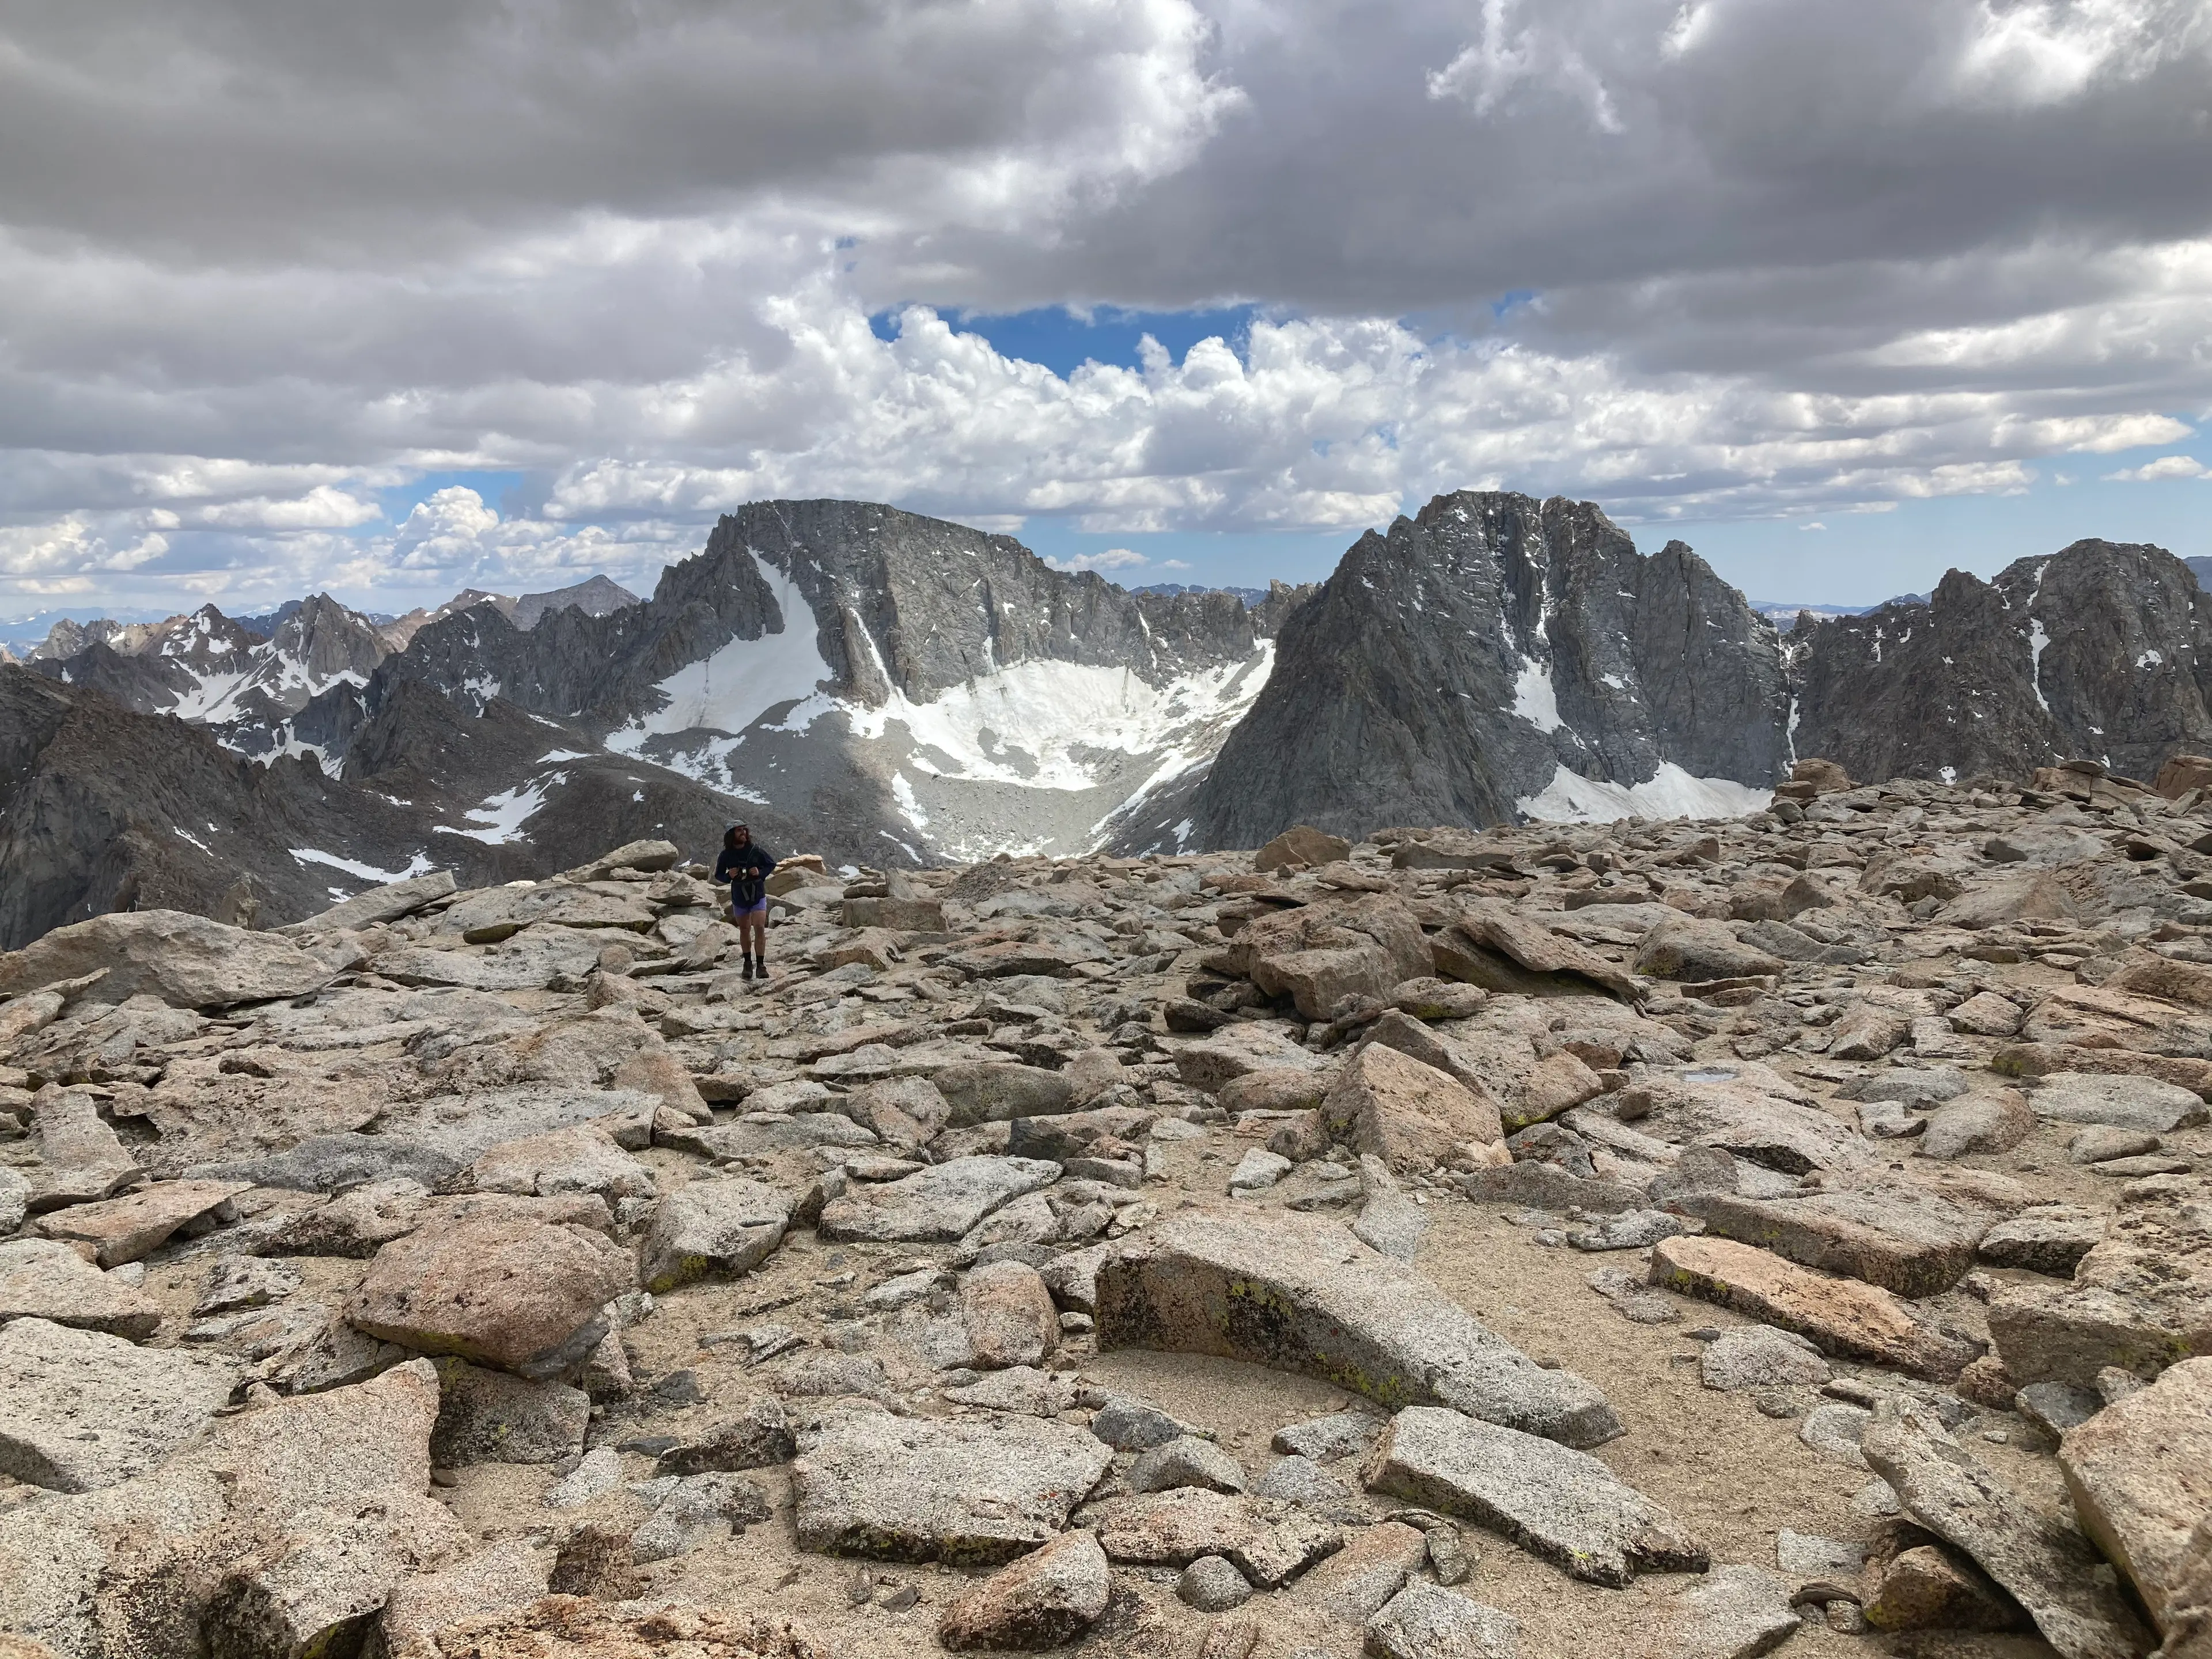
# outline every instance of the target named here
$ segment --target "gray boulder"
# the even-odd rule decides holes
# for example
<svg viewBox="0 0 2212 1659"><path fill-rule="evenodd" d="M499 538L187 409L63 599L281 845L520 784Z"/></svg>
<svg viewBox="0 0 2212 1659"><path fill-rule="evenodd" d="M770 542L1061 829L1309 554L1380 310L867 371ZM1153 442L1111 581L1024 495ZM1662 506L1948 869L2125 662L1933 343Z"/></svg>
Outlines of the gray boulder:
<svg viewBox="0 0 2212 1659"><path fill-rule="evenodd" d="M1370 1250L1335 1224L1288 1215L1251 1215L1189 1211L1135 1236L1099 1267L1096 1291L1098 1345L1214 1354L1324 1377L1385 1403L1431 1401L1577 1445L1599 1444L1620 1432L1619 1422L1596 1388L1572 1372L1540 1368L1404 1266Z"/></svg>
<svg viewBox="0 0 2212 1659"><path fill-rule="evenodd" d="M770 1516L771 1508L757 1482L743 1475L728 1473L710 1473L679 1477L666 1477L647 1485L658 1498L653 1514L633 1533L630 1542L632 1559L641 1564L671 1559L704 1548Z"/></svg>
<svg viewBox="0 0 2212 1659"><path fill-rule="evenodd" d="M695 1181L660 1200L641 1249L639 1279L645 1289L661 1294L701 1279L740 1275L767 1258L781 1242L789 1218L789 1203L780 1192L760 1182L737 1176Z"/></svg>
<svg viewBox="0 0 2212 1659"><path fill-rule="evenodd" d="M1364 1476L1369 1487L1477 1522L1585 1581L1624 1587L1637 1571L1704 1571L1709 1561L1706 1549L1674 1516L1623 1483L1599 1460L1553 1442L1437 1407L1419 1407L1401 1410L1369 1460Z"/></svg>
<svg viewBox="0 0 2212 1659"><path fill-rule="evenodd" d="M234 927L179 910L146 910L108 915L56 929L17 951L0 955L0 996L15 996L57 982L104 972L104 976L87 995L117 1003L145 991L177 1007L210 1007L297 997L319 990L332 978L333 971L284 939Z"/></svg>
<svg viewBox="0 0 2212 1659"><path fill-rule="evenodd" d="M1209 1440L1185 1436L1144 1451L1133 1462L1126 1476L1131 1492L1151 1492L1184 1487L1201 1487L1222 1492L1242 1492L1248 1487L1245 1472L1234 1457Z"/></svg>
<svg viewBox="0 0 2212 1659"><path fill-rule="evenodd" d="M2067 1659L2141 1659L2156 1643L2087 1539L2073 1526L2028 1505L1951 1438L1930 1414L1916 1408L1869 1425L1862 1443L1866 1461L1896 1492L1906 1514L1916 1522L1964 1552L2025 1607L2047 1640Z"/></svg>
<svg viewBox="0 0 2212 1659"><path fill-rule="evenodd" d="M438 870L372 888L304 921L275 931L287 935L296 936L359 930L404 917L455 890L455 879L451 870Z"/></svg>
<svg viewBox="0 0 2212 1659"><path fill-rule="evenodd" d="M802 1550L903 1560L995 1565L1025 1553L1054 1538L1111 1461L1109 1449L1088 1431L1056 1422L1011 1415L981 1422L898 1419L878 1411L835 1410L802 1429L792 1472L798 1542Z"/></svg>
<svg viewBox="0 0 2212 1659"><path fill-rule="evenodd" d="M1060 1177L1060 1167L1053 1162L983 1155L955 1158L893 1182L857 1183L824 1206L818 1226L824 1239L881 1242L951 1242L964 1236L1000 1207L1024 1194L1038 1191Z"/></svg>
<svg viewBox="0 0 2212 1659"><path fill-rule="evenodd" d="M582 1390L551 1382L536 1382L449 1358L440 1363L441 1404L431 1442L431 1455L438 1465L453 1468L486 1462L530 1464L556 1462L580 1452L590 1415L590 1399Z"/></svg>
<svg viewBox="0 0 2212 1659"><path fill-rule="evenodd" d="M2162 1134L2208 1121L2207 1104L2192 1091L2148 1077L2073 1073L2050 1074L2028 1099L2036 1116L2050 1121L2103 1126Z"/></svg>
<svg viewBox="0 0 2212 1659"><path fill-rule="evenodd" d="M1366 1626L1368 1652L1390 1659L1516 1659L1519 1652L1519 1625L1510 1615L1446 1589L1417 1582L1399 1591L1374 1614Z"/></svg>
<svg viewBox="0 0 2212 1659"><path fill-rule="evenodd" d="M118 1275L106 1274L64 1243L42 1239L0 1240L0 1326L27 1317L140 1341L154 1333L162 1319L159 1304Z"/></svg>
<svg viewBox="0 0 2212 1659"><path fill-rule="evenodd" d="M234 1364L222 1358L138 1347L122 1338L27 1316L0 1328L0 1472L27 1484L64 1492L82 1492L116 1485L144 1471L203 1431L226 1404L240 1378Z"/></svg>

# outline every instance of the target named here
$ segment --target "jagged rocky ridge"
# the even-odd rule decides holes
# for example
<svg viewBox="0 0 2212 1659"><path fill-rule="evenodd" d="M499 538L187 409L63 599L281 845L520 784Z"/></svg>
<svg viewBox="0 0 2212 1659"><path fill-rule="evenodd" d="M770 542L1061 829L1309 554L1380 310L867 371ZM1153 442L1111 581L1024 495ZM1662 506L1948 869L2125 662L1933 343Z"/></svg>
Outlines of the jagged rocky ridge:
<svg viewBox="0 0 2212 1659"><path fill-rule="evenodd" d="M1114 816L1206 761L1268 672L1273 631L1299 594L1284 586L1255 609L1226 594L1132 595L1091 574L1055 572L1012 539L863 502L756 502L720 520L702 556L668 568L648 604L596 620L563 612L525 636L476 610L428 628L382 671L362 702L371 710L400 682L421 681L466 702L500 697L535 713L577 722L599 745L654 762L798 822L830 821L841 846L878 836L872 855L902 848L909 860L1029 845L1072 850L1109 838Z"/></svg>
<svg viewBox="0 0 2212 1659"><path fill-rule="evenodd" d="M2025 771L2061 756L2089 757L2127 775L2149 779L2169 757L2212 746L2212 602L2184 562L2156 548L2085 540L2049 557L2019 560L1987 584L1957 570L1948 574L1924 605L1892 605L1792 631L1796 740L1806 751L1834 757L1860 775L1966 776Z"/></svg>
<svg viewBox="0 0 2212 1659"><path fill-rule="evenodd" d="M210 731L125 710L110 699L16 668L0 668L0 948L19 947L55 927L106 912L143 908L186 910L246 925L296 919L391 874L444 864L477 881L525 874L520 853L431 828L410 805L331 777L304 757L257 763L222 747Z"/></svg>
<svg viewBox="0 0 2212 1659"><path fill-rule="evenodd" d="M1646 559L1594 505L1462 491L1361 539L1322 589L1285 624L1271 684L1233 733L1191 802L1184 845L1224 845L1261 839L1295 820L1352 835L1390 823L1680 815L1750 809L1800 754L1829 755L1869 778L2016 776L2076 755L2147 780L2170 757L2212 746L2212 604L2182 562L2158 548L2088 541L2012 565L1990 584L1954 570L1923 604L1896 602L1862 615L1800 618L1783 635L1680 542Z"/></svg>
<svg viewBox="0 0 2212 1659"><path fill-rule="evenodd" d="M354 1651L580 1659L672 1650L799 1659L1054 1648L1100 1655L1704 1656L1874 1650L2181 1659L2212 1630L2203 1480L2211 1401L2212 793L2169 781L2172 799L2077 767L2035 788L1861 787L1812 763L1766 812L1724 822L1403 830L1352 846L1300 829L1258 854L1012 860L842 882L799 860L779 872L766 981L732 970L735 934L672 844L632 845L538 885L470 890L419 877L274 935L161 911L100 918L0 958L0 1641L26 1658Z"/></svg>
<svg viewBox="0 0 2212 1659"><path fill-rule="evenodd" d="M1459 492L1360 539L1320 592L1286 623L1272 682L1229 739L1192 805L1190 839L1200 846L1256 842L1300 819L1354 834L1389 823L1449 822L1475 824L1641 810L1646 817L1748 807L1789 769L1788 696L1781 648L1771 626L1680 542L1646 559L1595 505L1496 493Z"/></svg>
<svg viewBox="0 0 2212 1659"><path fill-rule="evenodd" d="M718 843L732 804L688 778L625 757L569 751L553 766L562 787L544 790L547 759L576 740L563 729L499 702L476 716L420 688L396 698L355 734L358 766L336 778L307 754L252 761L218 743L214 730L126 710L109 697L16 667L0 666L0 949L18 946L60 925L110 911L164 907L266 927L297 920L362 888L438 866L483 882L542 875L562 845L601 845L641 824L704 850ZM763 843L790 845L797 826L763 818ZM538 840L518 833L526 816Z"/></svg>
<svg viewBox="0 0 2212 1659"><path fill-rule="evenodd" d="M1864 776L2018 777L2071 755L2148 778L2168 756L2212 748L2203 682L2205 599L2185 566L2157 549L2085 542L1984 582L1955 572L1924 602L1774 628L1679 542L1647 558L1593 505L1462 491L1361 540L1319 590L1278 588L1256 605L1223 593L1136 593L1048 568L1012 540L866 503L757 502L720 521L702 553L667 570L650 600L624 605L611 583L514 601L474 594L385 625L321 599L281 614L267 642L210 610L149 629L106 629L76 654L33 665L37 672L147 714L179 713L249 756L306 757L415 820L411 844L373 808L374 833L301 848L374 873L456 861L440 837L475 837L504 866L538 874L619 840L663 835L703 851L730 817L751 819L771 846L813 845L840 863L927 863L1004 850L1157 852L1254 842L1297 819L1355 836L1389 823L1646 817L1754 810L1798 752L1837 754ZM74 868L106 867L109 827L48 818ZM120 874L10 915L54 919L111 903L131 883ZM126 859L146 889L169 824L141 823ZM278 894L267 915L290 921L303 901Z"/></svg>
<svg viewBox="0 0 2212 1659"><path fill-rule="evenodd" d="M374 872L455 860L445 840L473 836L492 851L459 861L543 874L590 848L641 836L667 836L704 853L732 817L752 820L767 845L810 844L844 862L894 858L915 865L962 848L1085 848L1113 837L1117 816L1169 792L1203 765L1267 672L1273 633L1298 592L1285 587L1255 607L1225 594L1131 595L1097 577L1055 572L1011 540L882 507L842 502L761 503L724 520L701 555L670 568L648 602L615 605L591 585L517 603L476 594L384 626L320 598L283 617L265 644L213 611L109 638L33 667L73 690L98 692L143 714L179 713L243 754L313 758L337 782L380 798L368 819L381 828L396 805L419 826L412 847L380 834L235 849L284 862L292 847ZM191 884L149 871L22 905L7 943L135 890L182 890ZM76 866L100 867L112 825L48 818ZM142 864L181 823L228 816L213 801L143 823L130 857ZM283 883L270 888L267 919L289 921L307 912Z"/></svg>

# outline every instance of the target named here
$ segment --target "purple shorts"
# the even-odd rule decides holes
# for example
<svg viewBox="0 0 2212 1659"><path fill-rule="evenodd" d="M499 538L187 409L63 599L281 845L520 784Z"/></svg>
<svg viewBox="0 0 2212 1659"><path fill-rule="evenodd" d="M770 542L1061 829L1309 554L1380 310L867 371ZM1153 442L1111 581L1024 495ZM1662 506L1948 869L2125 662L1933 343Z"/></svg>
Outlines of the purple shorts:
<svg viewBox="0 0 2212 1659"><path fill-rule="evenodd" d="M734 901L730 905L730 915L733 921L744 916L753 915L765 916L769 902L768 896L764 894L757 902L749 906L742 906Z"/></svg>

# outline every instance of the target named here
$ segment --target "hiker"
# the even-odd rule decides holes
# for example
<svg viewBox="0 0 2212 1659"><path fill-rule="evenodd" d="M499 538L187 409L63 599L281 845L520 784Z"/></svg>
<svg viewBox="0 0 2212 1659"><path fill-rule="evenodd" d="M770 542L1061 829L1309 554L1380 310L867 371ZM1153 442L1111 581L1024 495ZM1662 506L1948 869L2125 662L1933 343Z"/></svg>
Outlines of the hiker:
<svg viewBox="0 0 2212 1659"><path fill-rule="evenodd" d="M739 823L728 828L713 873L715 884L728 883L730 892L730 919L738 926L744 951L744 979L766 978L765 941L768 902L766 878L775 871L776 860L753 843L749 826Z"/></svg>

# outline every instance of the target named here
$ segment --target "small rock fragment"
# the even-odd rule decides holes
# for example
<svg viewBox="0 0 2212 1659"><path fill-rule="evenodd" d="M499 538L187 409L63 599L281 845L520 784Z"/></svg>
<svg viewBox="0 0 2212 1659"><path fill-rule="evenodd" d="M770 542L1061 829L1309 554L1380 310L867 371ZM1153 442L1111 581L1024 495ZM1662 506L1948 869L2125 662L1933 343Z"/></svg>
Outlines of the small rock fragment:
<svg viewBox="0 0 2212 1659"><path fill-rule="evenodd" d="M1407 1585L1380 1609L1366 1626L1370 1652L1391 1659L1516 1659L1520 1633L1518 1622L1507 1614L1448 1589L1417 1583Z"/></svg>
<svg viewBox="0 0 2212 1659"><path fill-rule="evenodd" d="M1200 1612L1217 1613L1232 1610L1249 1601L1253 1593L1250 1584L1232 1564L1221 1556L1201 1556L1183 1569L1176 1586L1178 1598Z"/></svg>

